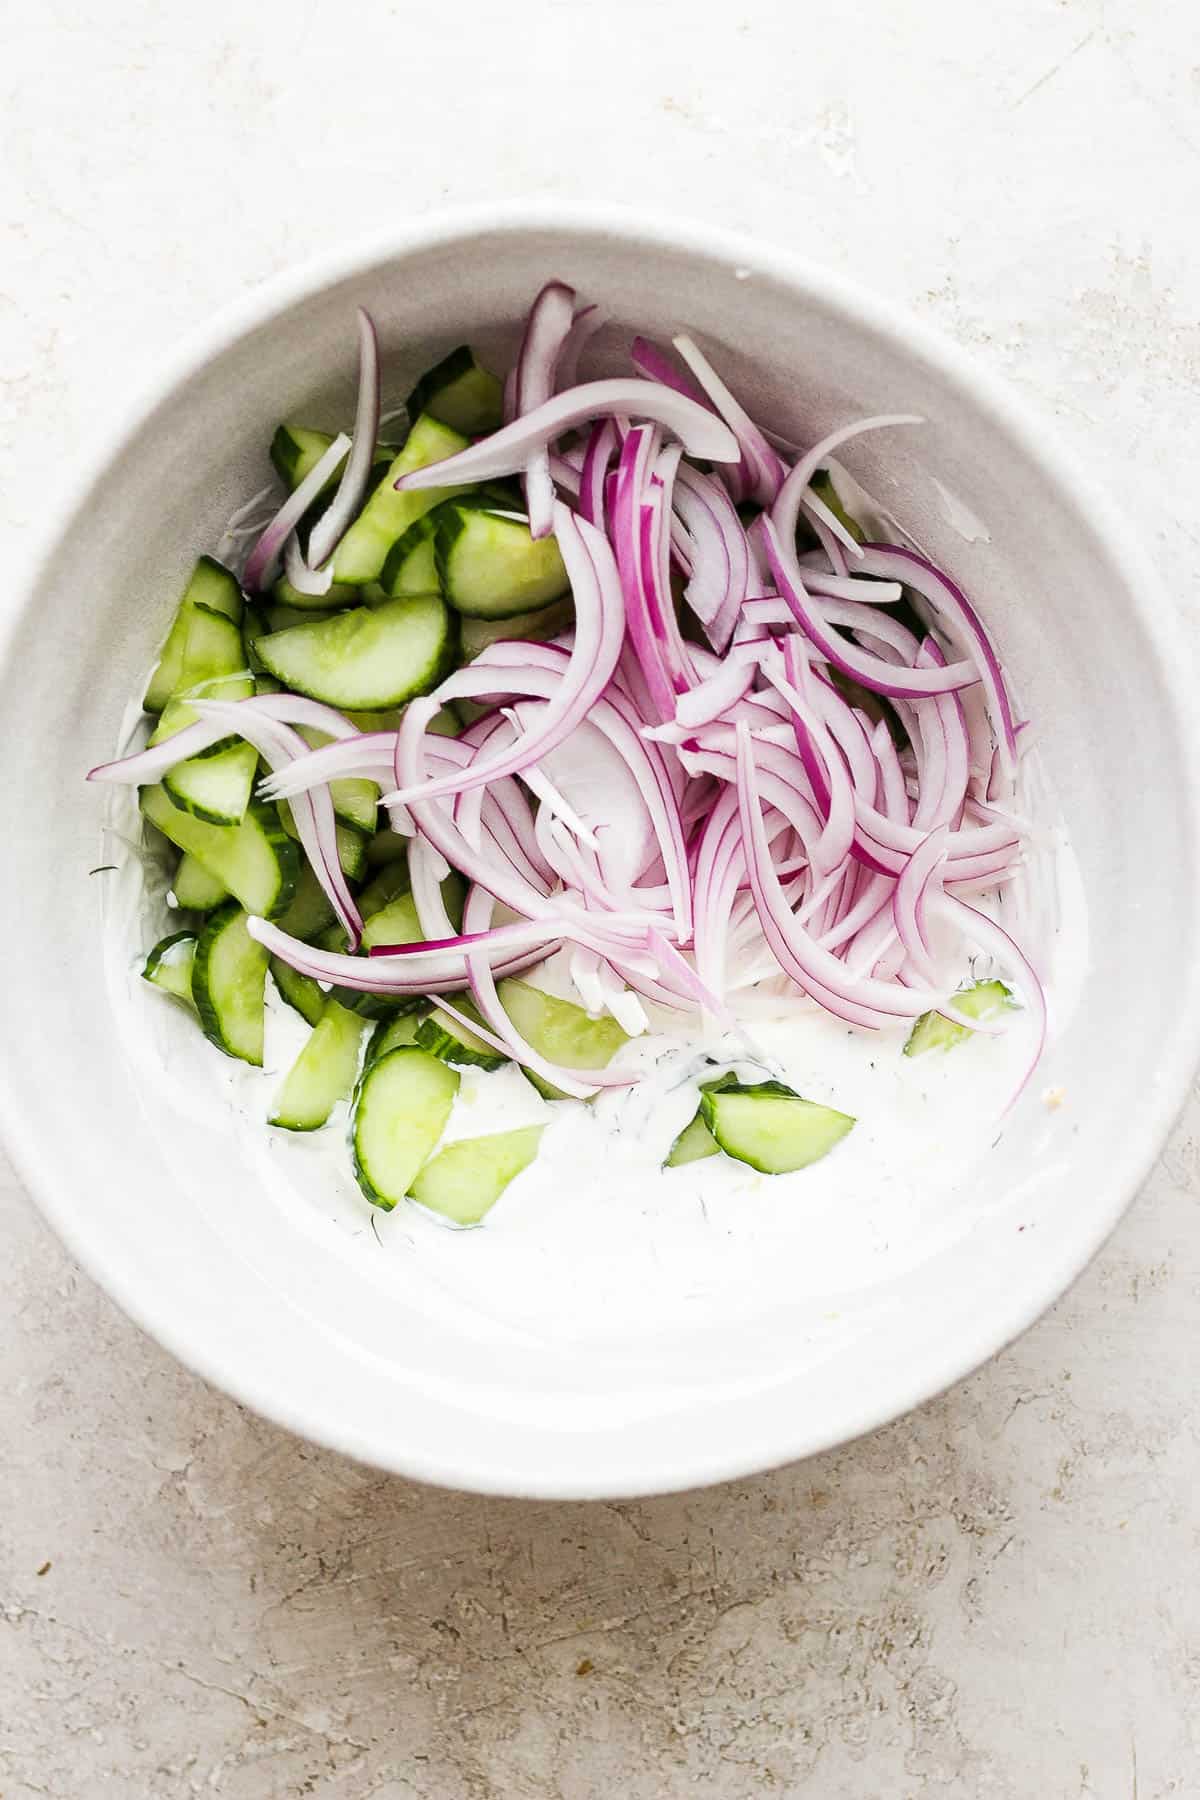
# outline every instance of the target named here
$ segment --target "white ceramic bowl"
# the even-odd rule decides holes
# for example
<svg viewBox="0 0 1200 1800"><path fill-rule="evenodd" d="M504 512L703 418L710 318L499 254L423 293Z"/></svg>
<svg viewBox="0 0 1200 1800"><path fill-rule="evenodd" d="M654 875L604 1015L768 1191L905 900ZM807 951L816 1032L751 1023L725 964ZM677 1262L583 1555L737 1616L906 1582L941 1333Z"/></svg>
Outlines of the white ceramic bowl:
<svg viewBox="0 0 1200 1800"><path fill-rule="evenodd" d="M631 1495L709 1482L808 1455L891 1419L968 1372L1033 1321L1085 1265L1134 1194L1180 1105L1197 1052L1197 796L1194 709L1167 604L1111 504L1091 493L1013 396L941 339L829 272L747 240L631 216L525 208L427 219L259 290L191 343L92 463L4 636L0 691L11 769L0 800L0 943L4 943L3 1131L24 1178L75 1255L133 1317L191 1367L286 1427L387 1469L457 1487L538 1496ZM974 1174L966 1229L868 1293L756 1299L745 1268L689 1311L672 1269L671 1221L663 1221L661 1302L615 1328L604 1301L622 1281L620 1250L597 1233L574 1310L552 1332L529 1328L531 1285L564 1277L537 1264L479 1308L456 1292L460 1235L397 1255L265 1194L238 1140L203 1116L149 1117L138 1072L117 1044L99 949L97 853L103 796L82 782L85 768L111 754L122 711L150 661L190 562L264 479L264 446L278 418L346 419L352 410L352 306L366 303L381 327L390 396L454 341L506 353L529 297L549 272L568 278L623 320L661 337L687 324L766 423L807 441L849 416L905 409L930 420L918 446L866 439L852 466L980 597L1041 740L1087 882L1093 970L1081 1005L994 1153ZM937 481L989 525L990 541L966 542L948 521ZM1052 1084L1068 1103L1049 1115L1039 1097Z"/></svg>

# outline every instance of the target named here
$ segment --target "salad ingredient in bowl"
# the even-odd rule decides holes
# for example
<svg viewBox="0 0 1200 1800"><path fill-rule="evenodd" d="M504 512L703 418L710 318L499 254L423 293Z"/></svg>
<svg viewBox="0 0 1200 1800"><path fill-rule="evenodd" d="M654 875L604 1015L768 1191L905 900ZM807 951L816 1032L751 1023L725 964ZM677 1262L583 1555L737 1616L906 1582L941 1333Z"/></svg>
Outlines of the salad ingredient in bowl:
<svg viewBox="0 0 1200 1800"><path fill-rule="evenodd" d="M649 1070L628 1046L664 1033L673 1047L650 1066L693 1110L663 1149L666 1170L722 1158L775 1178L835 1155L857 1117L796 1089L763 1023L817 1012L844 1025L865 1056L936 1056L977 1035L1023 1033L1010 1101L1035 1067L1045 1038L1046 922L1030 899L1040 839L1028 780L1031 744L983 620L953 579L879 522L834 458L858 434L919 424L905 415L859 419L801 452L760 431L689 337L667 351L635 338L630 375L577 381L576 362L602 317L555 280L533 302L517 362L503 383L462 346L419 380L400 418L382 416L380 353L371 319L359 312L359 399L351 435L281 424L269 452L287 496L264 517L253 501L195 566L141 704L153 726L143 746L90 772L93 779L139 788L142 817L174 858L170 888L188 923L154 945L142 973L229 1056L262 1066L269 985L311 1030L268 1113L272 1127L309 1133L348 1110L352 1166L366 1200L386 1210L410 1200L456 1225L477 1225L539 1153L542 1123L447 1138L462 1081L524 1075L545 1101L583 1100L633 1087Z"/></svg>

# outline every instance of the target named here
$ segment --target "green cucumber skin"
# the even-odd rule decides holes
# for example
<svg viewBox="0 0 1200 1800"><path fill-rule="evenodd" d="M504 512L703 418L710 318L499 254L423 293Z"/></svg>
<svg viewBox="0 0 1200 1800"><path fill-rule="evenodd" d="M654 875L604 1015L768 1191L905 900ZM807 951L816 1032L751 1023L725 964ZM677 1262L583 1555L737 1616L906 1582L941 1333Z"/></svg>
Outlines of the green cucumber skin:
<svg viewBox="0 0 1200 1800"><path fill-rule="evenodd" d="M379 1020L376 1024L368 1044L364 1059L364 1070L392 1049L403 1047L414 1047L417 1030L422 1020L427 1014L427 1003L421 1002L422 1010L415 1010L407 1014Z"/></svg>
<svg viewBox="0 0 1200 1800"><path fill-rule="evenodd" d="M696 1113L674 1140L663 1164L664 1169L682 1167L721 1154L721 1146L717 1143L698 1108Z"/></svg>
<svg viewBox="0 0 1200 1800"><path fill-rule="evenodd" d="M470 346L463 344L452 350L418 380L408 397L406 408L410 420L426 414L468 437L482 435L496 429L502 421L503 388L498 378L478 362Z"/></svg>
<svg viewBox="0 0 1200 1800"><path fill-rule="evenodd" d="M338 1102L351 1096L357 1079L361 1038L366 1022L329 999L284 1082L268 1121L271 1125L295 1132L310 1132L324 1127Z"/></svg>
<svg viewBox="0 0 1200 1800"><path fill-rule="evenodd" d="M225 1055L262 1067L265 981L268 959L266 950L245 932L247 913L234 901L211 914L198 938L193 965L192 991L203 1032ZM220 991L223 971L215 966L225 946L228 933L238 934L234 952L238 959L239 979L243 976L258 988L258 1029L235 1036L230 1004Z"/></svg>
<svg viewBox="0 0 1200 1800"><path fill-rule="evenodd" d="M405 473L441 462L466 447L468 439L426 414L414 419L407 441L371 492L356 521L349 528L333 556L333 579L358 586L378 579L390 548L416 520L453 493L461 491L463 484L414 492L396 491L395 481Z"/></svg>
<svg viewBox="0 0 1200 1800"><path fill-rule="evenodd" d="M286 912L299 878L300 860L298 849L282 828L274 807L252 800L240 827L211 826L176 808L160 786L142 788L139 802L144 815L178 848L189 853L215 878L224 882L230 868L218 866L231 852L236 853L240 833L252 829L261 837L272 860L276 878L274 890L269 894L237 892L232 882L226 882L237 899L250 910L272 920Z"/></svg>
<svg viewBox="0 0 1200 1800"><path fill-rule="evenodd" d="M201 606L206 612L225 615L236 628L240 628L243 611L243 598L239 584L231 572L213 558L205 555L197 560L180 601L143 699L143 709L153 714L160 713L179 686L183 674L190 617L194 607Z"/></svg>
<svg viewBox="0 0 1200 1800"><path fill-rule="evenodd" d="M912 1057L936 1051L948 1051L973 1035L970 1028L935 1012L927 1012L918 1018L905 1044L903 1054ZM1014 1008L1012 992L1002 981L991 980L975 983L952 996L953 1005L968 1016L986 1020L1001 1011Z"/></svg>
<svg viewBox="0 0 1200 1800"><path fill-rule="evenodd" d="M259 755L252 745L234 739L222 740L221 744L173 766L162 778L162 786L176 807L207 823L221 826L240 824L251 800ZM201 771L195 766L210 762L218 755L227 761L229 798L226 805L219 809L207 804L189 790L189 780L198 779Z"/></svg>
<svg viewBox="0 0 1200 1800"><path fill-rule="evenodd" d="M182 856L172 882L172 889L178 907L182 910L206 913L230 898L228 887L209 872L195 857L185 852Z"/></svg>
<svg viewBox="0 0 1200 1800"><path fill-rule="evenodd" d="M465 1043L462 1035L463 1028L436 1007L419 1025L414 1039L418 1046L442 1060L456 1065L476 1067L486 1071L493 1071L505 1066L511 1059L506 1055L497 1053L480 1041L478 1048ZM463 995L454 996L454 1004L461 1010L470 1012L470 1006Z"/></svg>
<svg viewBox="0 0 1200 1800"><path fill-rule="evenodd" d="M721 1150L765 1175L795 1172L825 1157L857 1123L852 1116L807 1100L782 1083L772 1080L745 1085L730 1073L700 1086L700 1117ZM768 1135L760 1122L757 1145L751 1145L751 1120L742 1112L740 1127L731 1115L730 1102L746 1104L784 1102L792 1109L790 1131L794 1146L790 1151L780 1146L781 1154L768 1155L769 1146L761 1141ZM809 1140L803 1149L795 1146Z"/></svg>
<svg viewBox="0 0 1200 1800"><path fill-rule="evenodd" d="M194 1012L194 1002L192 992L192 972L197 935L194 931L182 930L165 937L153 946L142 969L142 978L159 991L185 1004ZM168 953L178 945L189 945L192 953L172 960Z"/></svg>
<svg viewBox="0 0 1200 1800"><path fill-rule="evenodd" d="M299 972L273 954L269 959L269 969L276 988L282 999L311 1026L316 1027L325 1009L327 996L314 979Z"/></svg>
<svg viewBox="0 0 1200 1800"><path fill-rule="evenodd" d="M459 1087L458 1073L414 1046L395 1048L373 1062L363 1075L356 1095L350 1139L355 1176L365 1197L373 1204L389 1212L406 1196L408 1187L440 1137ZM425 1104L425 1141L419 1147L419 1154L405 1159L412 1165L401 1182L387 1181L386 1189L378 1185L385 1178L381 1170L368 1165L380 1160L378 1148L365 1142L372 1125L375 1105L387 1106L389 1093L395 1081L411 1076L429 1082L431 1069L439 1072L433 1086L437 1101Z"/></svg>
<svg viewBox="0 0 1200 1800"><path fill-rule="evenodd" d="M457 666L460 643L457 615L436 596L407 596L372 607L349 608L326 619L309 618L258 639L256 652L267 670L293 692L332 704L341 710L366 711L393 708L433 689ZM430 639L419 661L386 677L379 646L388 631L401 632L419 605L425 616L423 628ZM356 633L361 641L353 647L349 640Z"/></svg>

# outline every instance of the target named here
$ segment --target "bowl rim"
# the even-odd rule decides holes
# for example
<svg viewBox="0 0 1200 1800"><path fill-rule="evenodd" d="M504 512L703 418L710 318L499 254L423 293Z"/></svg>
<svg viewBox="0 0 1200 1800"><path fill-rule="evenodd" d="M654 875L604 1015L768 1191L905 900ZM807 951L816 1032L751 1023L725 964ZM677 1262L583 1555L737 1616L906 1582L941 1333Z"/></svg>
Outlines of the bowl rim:
<svg viewBox="0 0 1200 1800"><path fill-rule="evenodd" d="M1200 846L1200 724L1191 705L1193 658L1178 615L1125 517L1010 383L906 308L804 255L694 218L681 219L626 206L525 199L441 208L351 240L272 276L191 328L134 389L105 428L96 430L61 482L54 517L19 558L12 603L0 612L0 674L8 668L13 639L35 591L110 466L180 385L237 340L289 307L383 263L477 237L544 232L643 240L652 248L751 269L802 295L812 292L862 327L921 355L999 426L1034 467L1088 520L1101 520L1107 552L1138 614L1185 759L1177 781L1184 840ZM1131 1132L1069 1243L1055 1259L1030 1269L1028 1282L980 1311L973 1335L958 1340L939 1373L898 1373L886 1390L835 1427L807 1428L801 1409L778 1408L773 1427L725 1452L699 1434L660 1433L661 1451L633 1478L607 1482L591 1467L577 1475L485 1465L457 1448L431 1456L379 1433L345 1427L336 1417L308 1418L295 1398L256 1378L254 1366L176 1328L169 1305L105 1261L103 1243L93 1240L25 1126L7 1050L0 1054L0 1137L24 1188L78 1263L132 1320L188 1368L264 1418L327 1448L406 1477L457 1490L544 1499L617 1498L667 1493L751 1475L843 1445L902 1416L965 1378L1034 1324L1084 1270L1131 1205L1184 1103L1200 1052L1200 915L1180 963L1176 1019Z"/></svg>

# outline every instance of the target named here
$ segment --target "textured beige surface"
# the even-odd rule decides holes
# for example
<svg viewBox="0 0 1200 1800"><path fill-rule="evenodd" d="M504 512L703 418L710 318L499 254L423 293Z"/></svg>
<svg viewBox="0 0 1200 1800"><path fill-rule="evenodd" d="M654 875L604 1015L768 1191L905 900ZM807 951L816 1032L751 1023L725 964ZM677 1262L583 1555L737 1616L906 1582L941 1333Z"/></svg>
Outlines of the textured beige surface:
<svg viewBox="0 0 1200 1800"><path fill-rule="evenodd" d="M599 1507L504 1503L423 1491L308 1449L246 1415L169 1362L71 1267L10 1178L1 1174L0 1796L117 1800L314 1795L351 1800L797 1795L813 1800L1148 1800L1200 1794L1200 1620L1194 1352L1200 1316L1198 1113L1192 1111L1117 1238L1055 1313L989 1368L910 1420L818 1462L696 1496ZM105 8L11 0L0 15L0 519L7 566L45 510L66 449L101 428L114 397L191 322L313 246L449 200L537 192L644 201L804 245L911 304L1005 372L1086 455L1142 528L1183 612L1196 613L1200 458L1200 33L1193 0L948 0L722 8L535 0L523 7L268 3Z"/></svg>

